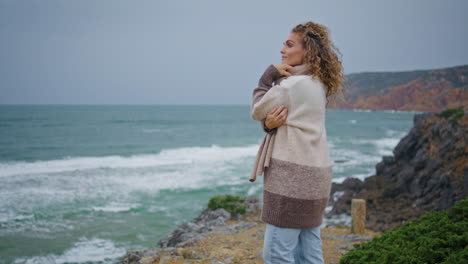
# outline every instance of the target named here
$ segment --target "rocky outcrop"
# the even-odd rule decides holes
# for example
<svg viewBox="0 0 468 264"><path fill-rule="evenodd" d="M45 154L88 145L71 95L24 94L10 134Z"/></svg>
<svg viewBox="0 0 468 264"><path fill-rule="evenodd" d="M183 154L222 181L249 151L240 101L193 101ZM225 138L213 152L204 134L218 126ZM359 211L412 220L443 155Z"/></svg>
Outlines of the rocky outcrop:
<svg viewBox="0 0 468 264"><path fill-rule="evenodd" d="M220 208L221 209L214 210L206 209L200 213L198 217L191 221L183 224L178 227L170 234L166 237L159 241L158 246L162 248L181 246L191 244L196 241L204 237L204 233L205 234L214 230L212 229L217 226L221 226L225 225L226 220L231 219L231 214L224 209Z"/></svg>
<svg viewBox="0 0 468 264"><path fill-rule="evenodd" d="M333 202L333 207L328 216L349 213L351 198L364 198L367 203L367 218L366 227L372 230L383 231L400 225L429 211L446 209L450 207L457 201L462 199L468 195L468 139L468 116L465 112L461 118L444 118L434 113L416 114L413 121L414 125L410 132L404 137L400 141L393 151L393 156L384 156L376 166L376 174L366 178L363 182L357 179L347 179L341 184L333 184L332 191L332 197L336 197L336 193L343 194Z"/></svg>
<svg viewBox="0 0 468 264"><path fill-rule="evenodd" d="M430 112L437 112L443 109L464 106L466 111L468 104L468 65L432 70L425 70L401 72L373 72L350 74L346 76L346 82L344 86L344 92L345 102L337 98L336 104L331 103L329 108L342 109L360 109L383 110L417 111Z"/></svg>
<svg viewBox="0 0 468 264"><path fill-rule="evenodd" d="M227 221L231 219L241 220L243 216L239 214L232 217L229 212L222 208L214 210L207 208L196 217L190 221L180 225L165 237L160 240L155 247L142 250L133 250L128 252L119 263L123 264L134 263L145 263L145 259L152 260L164 258L170 259L172 256L176 256L186 254L181 251L181 248L191 247L196 243L210 235L217 234L229 235L237 232L241 229L250 229L258 223L247 221L241 221L236 224L228 224ZM258 199L250 196L242 205L246 207L247 212L253 213L260 211Z"/></svg>

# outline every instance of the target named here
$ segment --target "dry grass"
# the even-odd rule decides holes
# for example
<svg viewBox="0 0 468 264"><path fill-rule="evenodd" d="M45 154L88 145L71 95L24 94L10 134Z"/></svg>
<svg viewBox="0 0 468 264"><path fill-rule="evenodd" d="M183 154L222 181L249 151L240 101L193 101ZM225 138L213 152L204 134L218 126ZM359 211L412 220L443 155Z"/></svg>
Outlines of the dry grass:
<svg viewBox="0 0 468 264"><path fill-rule="evenodd" d="M195 264L224 263L223 260L229 259L231 264L263 264L262 256L263 238L265 227L265 223L259 220L257 215L251 214L247 214L242 221L258 223L257 225L248 229L242 229L238 232L233 234L227 235L219 233L210 234L202 240L197 241L194 245L177 249L177 255L163 256L159 259L148 259L147 263L170 264L197 263ZM349 228L325 228L321 230L325 263L330 264L337 263L342 256L349 248L349 244L338 237L334 239L329 238L335 235L347 235L351 234ZM380 234L378 233L366 230L365 236L372 237ZM237 220L229 220L226 224L235 224L241 222Z"/></svg>

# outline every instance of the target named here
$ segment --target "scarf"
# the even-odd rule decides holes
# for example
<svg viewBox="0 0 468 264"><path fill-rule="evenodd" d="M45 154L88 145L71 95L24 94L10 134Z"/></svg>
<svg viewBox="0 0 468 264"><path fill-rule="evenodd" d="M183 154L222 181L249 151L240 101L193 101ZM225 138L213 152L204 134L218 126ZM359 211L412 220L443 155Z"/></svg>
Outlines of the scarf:
<svg viewBox="0 0 468 264"><path fill-rule="evenodd" d="M261 144L257 153L256 158L254 165L249 181L253 183L256 179L256 176L264 173L265 167L269 167L271 155L272 155L273 147L277 129L271 132L266 134ZM287 71L294 75L302 75L306 74L307 70L307 64L302 64L300 65L294 66ZM275 81L275 85L280 84L282 80L287 79L287 76L283 76Z"/></svg>

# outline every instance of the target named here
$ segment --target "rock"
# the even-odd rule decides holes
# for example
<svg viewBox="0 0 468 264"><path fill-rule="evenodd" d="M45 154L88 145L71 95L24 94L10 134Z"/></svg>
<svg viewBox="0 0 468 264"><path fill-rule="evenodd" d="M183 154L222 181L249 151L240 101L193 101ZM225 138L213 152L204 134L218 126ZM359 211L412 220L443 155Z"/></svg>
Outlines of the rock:
<svg viewBox="0 0 468 264"><path fill-rule="evenodd" d="M119 263L122 264L153 263L157 263L161 264L178 259L202 259L205 255L201 252L195 252L189 249L195 242L205 238L209 234L215 233L228 235L236 233L240 230L246 230L251 228L257 226L257 222L248 222L240 221L239 223L230 225L226 224L226 221L231 219L231 214L222 208L213 210L207 208L201 212L193 219L180 225L169 234L158 242L156 247L140 250L128 251ZM258 199L254 197L248 197L243 204L249 212L257 213L260 207ZM231 263L233 259L225 259L219 263ZM241 220L243 217L239 214L236 219Z"/></svg>
<svg viewBox="0 0 468 264"><path fill-rule="evenodd" d="M467 140L468 128L468 115L464 115L458 122L457 125L453 125L444 118L439 117L434 113L415 114L413 127L407 135L401 139L393 151L394 156L384 156L376 166L376 173L366 178L363 182L357 179L347 179L341 184L332 184L331 197L338 192L337 199L331 199L330 204L334 206L325 216L330 217L337 216L344 213L349 214L351 198L364 198L367 203L367 216L366 228L379 231L384 231L402 224L411 219L420 216L426 212L435 210L439 211L449 208L456 202L468 196L468 154Z"/></svg>
<svg viewBox="0 0 468 264"><path fill-rule="evenodd" d="M128 263L136 263L141 259L142 255L140 252L135 250L136 251L128 251L126 256L127 258Z"/></svg>
<svg viewBox="0 0 468 264"><path fill-rule="evenodd" d="M139 260L139 263L142 264L149 264L160 263L160 259L157 257L144 257Z"/></svg>
<svg viewBox="0 0 468 264"><path fill-rule="evenodd" d="M369 241L372 240L372 237L365 236L359 235L350 234L346 235L336 235L326 234L322 234L322 237L335 240L341 240L345 241L350 242L350 245L353 242Z"/></svg>
<svg viewBox="0 0 468 264"><path fill-rule="evenodd" d="M210 231L215 226L225 225L225 221L231 218L231 214L224 209L220 208L216 210L204 209L196 218L189 222L182 224L173 231L167 236L158 242L158 246L162 248L169 247L181 246L183 244L186 246L202 238L199 234L205 232Z"/></svg>

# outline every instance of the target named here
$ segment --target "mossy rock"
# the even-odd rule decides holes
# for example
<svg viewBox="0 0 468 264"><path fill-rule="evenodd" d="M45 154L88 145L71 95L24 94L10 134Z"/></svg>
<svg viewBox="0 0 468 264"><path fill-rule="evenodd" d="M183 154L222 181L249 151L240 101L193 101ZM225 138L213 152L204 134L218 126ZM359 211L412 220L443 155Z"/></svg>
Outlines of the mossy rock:
<svg viewBox="0 0 468 264"><path fill-rule="evenodd" d="M247 198L243 197L237 196L226 194L228 195L218 195L211 198L208 203L208 208L215 210L219 208L223 208L224 209L233 215L242 214L246 213L246 208L243 204Z"/></svg>

